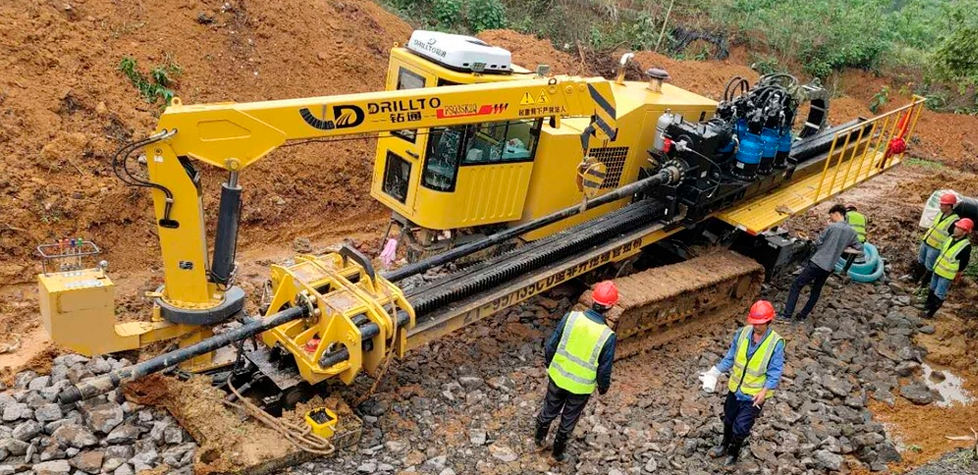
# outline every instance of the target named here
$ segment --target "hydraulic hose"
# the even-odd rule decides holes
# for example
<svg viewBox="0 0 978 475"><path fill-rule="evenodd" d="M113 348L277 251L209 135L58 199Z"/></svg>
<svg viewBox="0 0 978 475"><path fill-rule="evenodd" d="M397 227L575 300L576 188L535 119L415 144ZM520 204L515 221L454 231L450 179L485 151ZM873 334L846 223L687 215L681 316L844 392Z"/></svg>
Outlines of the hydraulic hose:
<svg viewBox="0 0 978 475"><path fill-rule="evenodd" d="M850 272L851 280L861 283L871 283L877 281L883 276L885 267L885 260L881 258L877 261L878 263L876 269L870 273L866 274L862 274Z"/></svg>
<svg viewBox="0 0 978 475"><path fill-rule="evenodd" d="M855 260L850 268L850 271L863 274L870 273L874 271L879 259L878 249L872 243L865 243L863 249L864 253L862 257ZM838 259L835 268L835 272L841 272L846 260L844 255Z"/></svg>
<svg viewBox="0 0 978 475"><path fill-rule="evenodd" d="M884 272L885 262L879 254L878 249L875 245L868 242L864 244L864 255L863 262L855 261L847 273L853 281L861 283L869 283L874 282L881 278ZM835 266L835 272L841 272L845 264L845 257L840 257Z"/></svg>
<svg viewBox="0 0 978 475"><path fill-rule="evenodd" d="M110 391L118 387L125 380L134 379L169 368L192 358L245 339L286 323L303 318L307 315L308 309L304 307L292 307L265 318L259 319L235 329L209 338L187 347L163 354L148 360L96 377L87 379L67 388L58 395L59 403L66 404L93 397Z"/></svg>

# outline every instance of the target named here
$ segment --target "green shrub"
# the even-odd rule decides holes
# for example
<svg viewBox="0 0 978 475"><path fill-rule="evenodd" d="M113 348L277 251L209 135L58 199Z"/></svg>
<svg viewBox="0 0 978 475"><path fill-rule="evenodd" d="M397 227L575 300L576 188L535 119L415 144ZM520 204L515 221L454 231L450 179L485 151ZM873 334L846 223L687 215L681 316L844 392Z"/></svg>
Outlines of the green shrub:
<svg viewBox="0 0 978 475"><path fill-rule="evenodd" d="M172 59L169 55L165 55L164 64L158 65L151 70L149 79L139 71L137 59L127 55L121 60L117 69L125 75L148 103L154 104L162 99L161 109L169 106L174 96L174 92L171 87L175 84L175 78L181 74L182 70Z"/></svg>
<svg viewBox="0 0 978 475"><path fill-rule="evenodd" d="M943 40L936 50L934 56L934 67L940 78L947 80L978 85L978 27L962 26L957 28Z"/></svg>
<svg viewBox="0 0 978 475"><path fill-rule="evenodd" d="M505 12L505 8L501 0L469 0L467 14L468 24L471 30L477 33L484 30L504 28L506 25Z"/></svg>
<svg viewBox="0 0 978 475"><path fill-rule="evenodd" d="M432 14L438 25L454 28L460 20L463 7L463 0L432 0Z"/></svg>
<svg viewBox="0 0 978 475"><path fill-rule="evenodd" d="M889 86L883 86L872 98L869 105L869 108L872 113L876 114L882 106L886 104L888 100L889 90Z"/></svg>
<svg viewBox="0 0 978 475"><path fill-rule="evenodd" d="M751 68L763 75L786 72L786 68L781 65L777 57L770 55L764 55L751 52L749 56L751 63Z"/></svg>
<svg viewBox="0 0 978 475"><path fill-rule="evenodd" d="M627 24L623 26L626 32L628 42L633 49L640 50L649 50L655 48L661 25L657 25L651 14L644 10L635 15L634 19L630 20Z"/></svg>

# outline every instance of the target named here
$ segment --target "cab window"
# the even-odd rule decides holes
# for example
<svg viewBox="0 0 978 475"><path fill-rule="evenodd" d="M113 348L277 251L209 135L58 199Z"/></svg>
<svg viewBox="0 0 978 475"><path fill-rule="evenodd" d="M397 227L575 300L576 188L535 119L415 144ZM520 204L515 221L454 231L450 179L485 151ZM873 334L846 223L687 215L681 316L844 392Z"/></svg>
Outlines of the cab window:
<svg viewBox="0 0 978 475"><path fill-rule="evenodd" d="M397 85L397 90L410 89L417 89L425 87L425 81L424 77L405 68L401 67L398 72ZM411 130L406 130L392 131L391 134L414 143L417 135L417 131L413 129Z"/></svg>
<svg viewBox="0 0 978 475"><path fill-rule="evenodd" d="M466 145L462 159L463 164L474 164L500 162L515 162L532 160L538 129L534 130L539 120L516 120L505 122L495 122L473 125L469 126Z"/></svg>
<svg viewBox="0 0 978 475"><path fill-rule="evenodd" d="M440 127L430 129L428 141L428 147L422 177L422 185L432 190L448 192L454 190L458 168L461 145L463 141L464 127L453 127L447 128Z"/></svg>
<svg viewBox="0 0 978 475"><path fill-rule="evenodd" d="M388 151L387 154L382 188L385 193L403 203L406 203L407 196L411 171L411 164L401 157L392 152Z"/></svg>
<svg viewBox="0 0 978 475"><path fill-rule="evenodd" d="M422 186L438 191L454 191L459 166L532 161L542 120L536 120L517 120L505 122L494 122L464 126L446 127L438 127L430 129L425 163L422 175Z"/></svg>

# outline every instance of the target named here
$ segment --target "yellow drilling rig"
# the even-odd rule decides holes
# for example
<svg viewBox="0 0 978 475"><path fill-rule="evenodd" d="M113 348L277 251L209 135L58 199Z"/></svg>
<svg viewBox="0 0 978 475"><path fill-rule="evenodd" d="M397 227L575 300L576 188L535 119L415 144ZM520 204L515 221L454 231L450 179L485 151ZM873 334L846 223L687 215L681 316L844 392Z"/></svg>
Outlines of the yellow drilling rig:
<svg viewBox="0 0 978 475"><path fill-rule="evenodd" d="M179 339L179 349L70 387L60 395L62 403L92 397L131 379L179 365L189 372L211 371L223 378L267 378L283 393L318 390L323 382L338 379L349 385L360 372L376 375L383 362L577 277L632 274L637 289L649 289L643 311L615 322L620 341L641 341L641 336L753 298L764 276L755 260L771 273L799 249L799 243L771 231L785 220L898 164L923 106L921 99L881 116L828 128L826 91L786 75L765 75L755 84L733 77L720 103L670 85L665 70L646 70L647 81L625 81L629 55L624 55L617 79L550 76L545 66L531 72L512 64L510 53L475 38L416 30L405 45L392 48L384 92L245 103L186 105L176 98L161 116L156 132L121 149L112 164L121 180L151 191L163 262L164 284L154 294L153 318L148 322L116 323L113 284L104 266L70 265L98 252L90 241L41 249L50 264L38 278L44 324L54 341L86 355L134 349L165 339ZM393 211L388 236L407 248L408 265L381 274L368 256L347 246L334 253L297 256L292 264L271 266L271 291L260 315L243 316L244 292L236 284L235 248L246 169L284 144L356 135L379 136L370 194ZM199 165L226 169L212 254L208 261ZM250 337L259 339L230 370L214 351ZM469 261L441 278L418 279L428 270ZM243 325L216 335L212 328L237 318ZM633 273L636 269L672 263L669 271ZM145 157L145 171L131 157L140 150ZM729 248L755 259L729 258ZM801 104L808 103L808 115L796 121Z"/></svg>

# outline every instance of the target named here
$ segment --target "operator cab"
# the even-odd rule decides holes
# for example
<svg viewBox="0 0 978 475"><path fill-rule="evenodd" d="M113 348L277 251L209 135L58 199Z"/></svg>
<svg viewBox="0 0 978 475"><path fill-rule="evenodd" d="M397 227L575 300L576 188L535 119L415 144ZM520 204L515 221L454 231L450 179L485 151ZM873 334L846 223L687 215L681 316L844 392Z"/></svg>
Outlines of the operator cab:
<svg viewBox="0 0 978 475"><path fill-rule="evenodd" d="M379 135L371 195L392 209L401 227L423 228L430 236L413 236L430 244L440 232L510 222L520 219L533 165L542 119L526 119L459 126L396 131ZM505 81L525 78L532 73L512 64L510 52L473 37L427 31L414 31L406 47L393 48L388 71L386 89L393 90ZM396 120L418 120L413 110L398 110ZM483 112L473 103L471 108L460 108L455 114L478 114Z"/></svg>

